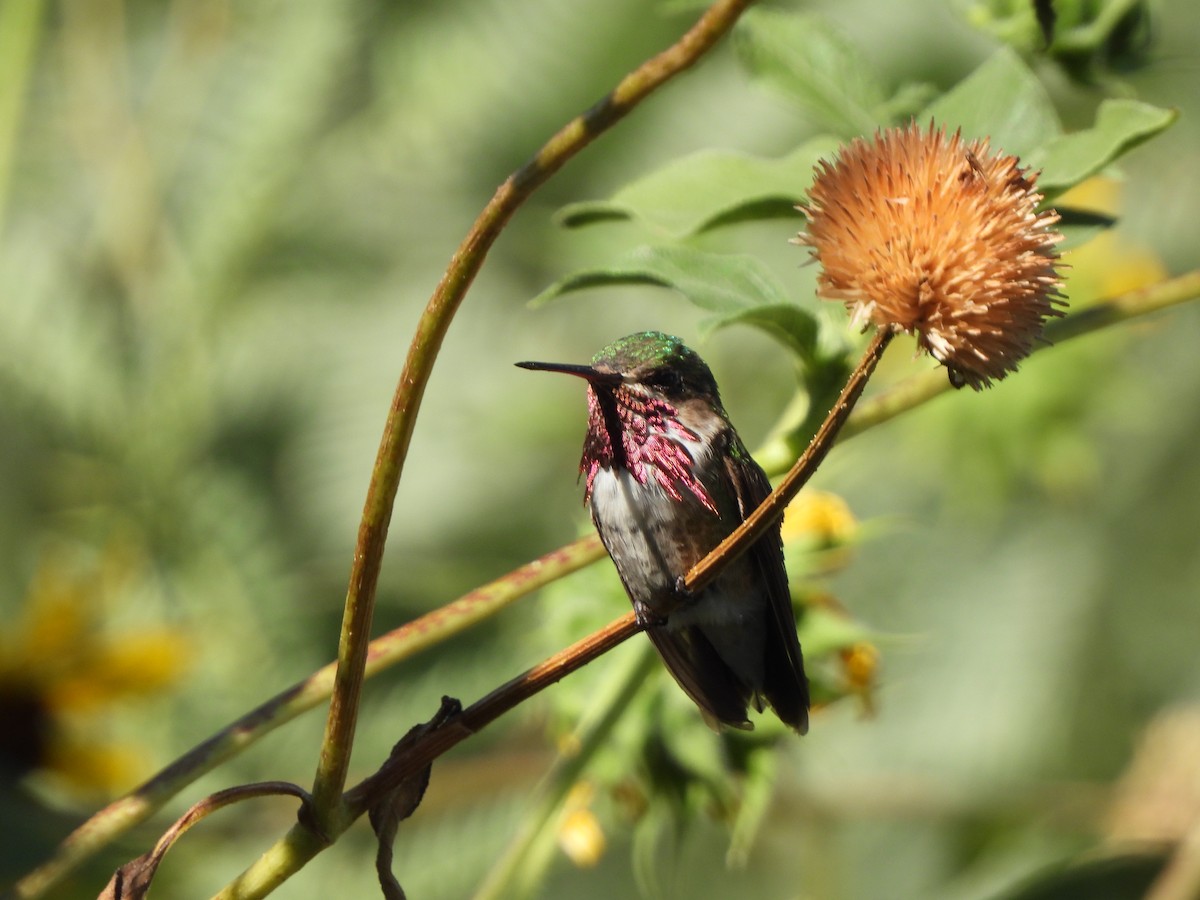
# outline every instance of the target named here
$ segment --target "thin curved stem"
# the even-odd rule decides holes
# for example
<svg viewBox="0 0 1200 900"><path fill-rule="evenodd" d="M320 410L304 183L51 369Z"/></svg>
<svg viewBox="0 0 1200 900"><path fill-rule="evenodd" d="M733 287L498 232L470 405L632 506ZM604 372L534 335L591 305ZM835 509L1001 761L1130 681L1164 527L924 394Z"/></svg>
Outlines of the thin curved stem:
<svg viewBox="0 0 1200 900"><path fill-rule="evenodd" d="M341 796L349 765L363 681L376 591L393 504L421 402L435 360L450 323L500 231L525 199L570 159L627 114L657 88L698 61L729 30L753 0L717 0L677 42L624 77L608 96L566 125L526 164L501 185L458 248L418 323L388 415L373 471L359 530L346 599L333 692L312 792L314 820L323 831L332 828L341 811Z"/></svg>
<svg viewBox="0 0 1200 900"><path fill-rule="evenodd" d="M272 781L240 785L217 792L196 803L164 833L151 851L129 862L116 871L105 890L100 893L100 900L145 896L164 857L178 839L196 824L213 813L227 806L247 800L267 796L291 796L299 798L305 807L309 802L309 795L297 785L289 782Z"/></svg>

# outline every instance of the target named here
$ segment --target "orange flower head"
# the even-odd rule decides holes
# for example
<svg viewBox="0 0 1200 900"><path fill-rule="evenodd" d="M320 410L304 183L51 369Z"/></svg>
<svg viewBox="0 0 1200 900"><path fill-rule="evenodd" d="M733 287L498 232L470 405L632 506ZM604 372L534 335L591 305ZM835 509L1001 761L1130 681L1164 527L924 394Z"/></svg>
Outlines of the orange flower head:
<svg viewBox="0 0 1200 900"><path fill-rule="evenodd" d="M799 207L809 222L795 242L807 246L822 267L817 293L824 299L844 301L856 322L915 334L920 347L946 366L955 387L967 384L978 390L1008 375L1032 349L1048 317L1063 315L1055 246L1063 237L1051 227L1061 218L1052 210L1037 211L1042 197L1035 189L1036 174L1020 167L1017 157L991 152L987 139L965 143L960 134L911 125L876 133L874 140L854 139L833 162L821 161L807 203Z"/></svg>

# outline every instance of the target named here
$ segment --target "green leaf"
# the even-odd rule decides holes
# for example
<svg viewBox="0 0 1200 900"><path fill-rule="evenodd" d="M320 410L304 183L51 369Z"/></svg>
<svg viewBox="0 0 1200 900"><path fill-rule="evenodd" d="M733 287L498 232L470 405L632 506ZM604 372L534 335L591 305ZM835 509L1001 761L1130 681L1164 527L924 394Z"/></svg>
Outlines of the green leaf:
<svg viewBox="0 0 1200 900"><path fill-rule="evenodd" d="M858 643L875 640L880 636L856 620L832 612L819 606L806 607L804 614L799 623L799 635L806 659L818 659L850 647Z"/></svg>
<svg viewBox="0 0 1200 900"><path fill-rule="evenodd" d="M1043 170L1037 182L1045 193L1060 192L1091 176L1134 147L1168 128L1179 117L1176 110L1160 108L1134 100L1112 99L1103 102L1098 109L1095 123L1091 128L1058 137L1045 145L1040 153L1031 155L1029 162Z"/></svg>
<svg viewBox="0 0 1200 900"><path fill-rule="evenodd" d="M917 119L921 124L932 118L938 126L945 125L950 132L959 127L966 138L991 137L991 148L1026 158L1049 140L1061 135L1062 128L1052 103L1040 81L1012 49L1005 47L997 51L968 77L925 109Z"/></svg>
<svg viewBox="0 0 1200 900"><path fill-rule="evenodd" d="M756 327L766 332L793 352L806 367L814 363L818 355L820 325L815 316L805 309L793 303L764 304L733 311L706 321L702 327L710 331L736 324L744 324Z"/></svg>
<svg viewBox="0 0 1200 900"><path fill-rule="evenodd" d="M1167 859L1164 854L1150 852L1143 854L1134 853L1089 860L1074 866L1055 868L1034 878L1018 889L1001 895L1006 900L1131 900L1144 897L1162 871Z"/></svg>
<svg viewBox="0 0 1200 900"><path fill-rule="evenodd" d="M662 880L663 873L671 869L678 859L678 824L669 805L660 799L651 803L645 813L637 822L633 830L631 853L633 875L641 896L653 900L659 900L668 896Z"/></svg>
<svg viewBox="0 0 1200 900"><path fill-rule="evenodd" d="M684 715L680 722L666 734L666 747L670 753L672 769L685 784L697 781L709 786L718 787L728 782L729 774L728 761L720 737L708 728L700 717L696 715L694 705L683 706ZM669 689L675 691L675 686L671 685Z"/></svg>
<svg viewBox="0 0 1200 900"><path fill-rule="evenodd" d="M810 141L780 159L766 159L731 151L706 150L678 159L620 189L608 200L570 204L561 210L557 220L566 227L580 227L599 221L637 219L673 236L687 236L730 221L749 210L756 218L768 215L796 215L793 208L809 187L817 161L836 152L837 142L827 138Z"/></svg>
<svg viewBox="0 0 1200 900"><path fill-rule="evenodd" d="M744 869L748 864L753 847L776 797L775 789L778 781L778 755L770 747L753 749L748 755L742 786L742 796L731 825L730 842L726 857L726 865L732 869Z"/></svg>
<svg viewBox="0 0 1200 900"><path fill-rule="evenodd" d="M752 9L742 17L734 33L734 46L742 62L752 73L780 90L800 105L823 128L845 138L869 132L885 122L880 118L887 96L868 59L821 17L797 15L770 9Z"/></svg>
<svg viewBox="0 0 1200 900"><path fill-rule="evenodd" d="M1064 240L1056 246L1056 251L1061 253L1083 245L1096 237L1105 230L1116 224L1117 220L1114 216L1103 213L1060 206L1056 206L1056 210L1062 218L1055 229L1064 235Z"/></svg>
<svg viewBox="0 0 1200 900"><path fill-rule="evenodd" d="M850 371L849 346L843 338L841 328L830 328L808 309L792 303L764 304L735 311L701 322L702 329L706 332L736 324L743 324L758 328L788 349L794 357L801 391L774 431L764 452L775 455L774 460L761 458L760 463L787 468L807 443L839 393Z"/></svg>
<svg viewBox="0 0 1200 900"><path fill-rule="evenodd" d="M899 121L904 122L916 116L918 112L929 105L941 93L936 85L926 82L909 82L901 85L880 109L880 119L890 123Z"/></svg>
<svg viewBox="0 0 1200 900"><path fill-rule="evenodd" d="M751 256L716 254L684 247L664 247L644 246L636 249L610 265L579 271L551 285L531 301L531 306L539 306L566 293L591 287L652 284L671 288L682 294L700 308L719 313L727 313L752 305L786 303L786 290L763 263Z"/></svg>

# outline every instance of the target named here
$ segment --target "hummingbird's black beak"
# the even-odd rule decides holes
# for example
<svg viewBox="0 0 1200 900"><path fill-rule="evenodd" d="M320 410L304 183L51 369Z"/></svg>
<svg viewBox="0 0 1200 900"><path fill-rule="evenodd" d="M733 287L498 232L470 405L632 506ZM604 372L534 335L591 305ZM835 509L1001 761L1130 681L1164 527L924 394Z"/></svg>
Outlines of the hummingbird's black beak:
<svg viewBox="0 0 1200 900"><path fill-rule="evenodd" d="M600 371L591 366L583 365L554 363L530 361L515 362L516 367L537 371L547 371L568 374L583 378L593 384L615 386L622 383L623 377L620 373Z"/></svg>

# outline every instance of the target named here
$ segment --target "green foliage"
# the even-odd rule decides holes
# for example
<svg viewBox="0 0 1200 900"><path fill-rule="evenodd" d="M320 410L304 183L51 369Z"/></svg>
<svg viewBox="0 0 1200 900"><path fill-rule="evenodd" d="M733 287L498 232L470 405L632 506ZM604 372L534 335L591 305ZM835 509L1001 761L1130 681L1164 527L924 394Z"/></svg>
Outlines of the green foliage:
<svg viewBox="0 0 1200 900"><path fill-rule="evenodd" d="M653 284L675 289L701 309L727 314L750 307L786 303L786 292L770 270L753 257L714 254L683 247L639 247L610 266L578 272L549 287L533 301L536 306L565 293L586 288L608 285Z"/></svg>
<svg viewBox="0 0 1200 900"><path fill-rule="evenodd" d="M814 164L837 149L833 139L819 139L806 143L781 159L765 159L731 151L702 150L671 162L617 190L610 199L569 204L561 210L557 219L566 227L578 227L609 220L636 219L678 240L724 225L770 216L794 217L794 207L807 188Z"/></svg>
<svg viewBox="0 0 1200 900"><path fill-rule="evenodd" d="M1103 101L1097 109L1095 125L1090 128L1061 136L1045 145L1040 154L1035 154L1030 161L1040 169L1039 184L1050 198L1100 171L1125 153L1169 127L1177 118L1177 111L1162 109L1133 100L1112 99Z"/></svg>
<svg viewBox="0 0 1200 900"><path fill-rule="evenodd" d="M924 109L917 118L920 122L931 121L952 131L960 129L967 138L989 137L993 146L1025 159L1050 139L1058 136L1062 131L1057 113L1045 88L1024 62L1014 52L1001 48L972 73Z"/></svg>
<svg viewBox="0 0 1200 900"><path fill-rule="evenodd" d="M1113 83L1116 76L1125 75L1146 65L1152 57L1152 4L1143 0L1059 0L1046 6L1052 9L1051 20L1039 23L1034 4L1023 0L959 0L973 24L990 32L1026 54L1043 53L1060 65L1070 77L1084 84Z"/></svg>
<svg viewBox="0 0 1200 900"><path fill-rule="evenodd" d="M870 132L914 111L922 98L932 94L931 86L916 84L907 85L890 97L867 57L826 19L815 15L799 15L783 10L756 8L745 14L735 31L735 45L740 59L748 71L799 105L819 129L843 139Z"/></svg>

